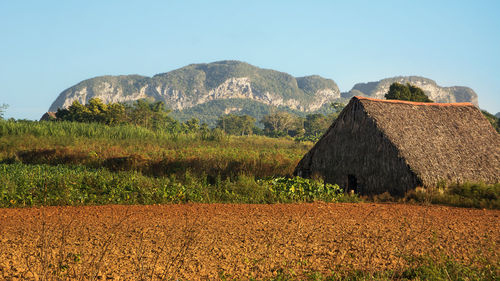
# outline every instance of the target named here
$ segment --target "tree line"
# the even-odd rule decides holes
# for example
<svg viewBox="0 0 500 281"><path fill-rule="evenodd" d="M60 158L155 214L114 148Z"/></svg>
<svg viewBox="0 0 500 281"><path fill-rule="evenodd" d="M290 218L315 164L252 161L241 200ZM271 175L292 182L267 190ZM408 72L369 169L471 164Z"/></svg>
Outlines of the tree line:
<svg viewBox="0 0 500 281"><path fill-rule="evenodd" d="M67 109L58 109L54 121L93 122L101 123L112 126L123 124L130 124L144 127L154 130L166 130L172 132L192 132L202 130L206 131L216 129L231 135L250 135L255 134L276 137L290 136L302 140L315 140L327 129L343 108L344 104L336 103L331 104L332 112L328 115L318 114L312 114L302 117L283 111L273 109L259 121L248 115L227 114L219 117L215 128L211 129L205 123L201 124L198 119L194 118L185 122L180 122L169 116L170 111L166 109L163 101L152 102L145 100L138 100L131 104L117 103L106 104L98 98L92 98L84 105L75 100Z"/></svg>
<svg viewBox="0 0 500 281"><path fill-rule="evenodd" d="M107 104L103 102L98 98L92 98L84 105L75 100L67 109L58 109L55 115L57 117L51 121L65 121L91 123L93 122L106 124L111 126L125 124L130 124L143 127L154 130L164 130L172 132L192 132L201 129L208 129L208 127L204 128L199 124L199 120L195 118L182 123L169 116L170 110L166 109L163 101L151 102L144 99L138 100L131 104L119 103L111 103Z"/></svg>

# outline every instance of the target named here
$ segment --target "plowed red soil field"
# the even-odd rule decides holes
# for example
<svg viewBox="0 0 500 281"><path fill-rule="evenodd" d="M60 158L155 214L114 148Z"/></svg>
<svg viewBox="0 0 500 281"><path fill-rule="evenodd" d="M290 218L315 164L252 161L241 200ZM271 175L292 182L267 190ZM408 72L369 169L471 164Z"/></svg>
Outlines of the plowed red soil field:
<svg viewBox="0 0 500 281"><path fill-rule="evenodd" d="M178 278L187 280L220 278L224 276L241 279L270 277L284 271L299 277L307 272L318 272L329 274L332 270L355 269L370 271L405 268L409 257L446 255L467 263L482 259L498 262L500 238L500 211L431 206L423 206L392 204L336 204L314 203L310 204L243 205L222 204L202 204L143 206L54 207L15 209L0 209L0 279L13 280L45 279L52 276L70 279L103 279L126 280Z"/></svg>

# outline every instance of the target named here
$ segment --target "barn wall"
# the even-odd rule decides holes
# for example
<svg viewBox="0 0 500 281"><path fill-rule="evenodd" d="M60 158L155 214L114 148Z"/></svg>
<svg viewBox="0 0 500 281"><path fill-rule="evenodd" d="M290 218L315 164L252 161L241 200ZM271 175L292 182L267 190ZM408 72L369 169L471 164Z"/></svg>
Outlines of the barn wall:
<svg viewBox="0 0 500 281"><path fill-rule="evenodd" d="M399 157L398 152L394 146L376 126L375 121L367 115L361 103L353 100L345 109L329 130L299 164L296 170L296 174L302 176L309 176L313 174L320 174L326 182L338 184L345 189L348 185L348 176L352 174L356 179L358 188L356 191L361 194L378 194L388 191L394 195L403 195L406 191L419 185L419 181L403 159Z"/></svg>

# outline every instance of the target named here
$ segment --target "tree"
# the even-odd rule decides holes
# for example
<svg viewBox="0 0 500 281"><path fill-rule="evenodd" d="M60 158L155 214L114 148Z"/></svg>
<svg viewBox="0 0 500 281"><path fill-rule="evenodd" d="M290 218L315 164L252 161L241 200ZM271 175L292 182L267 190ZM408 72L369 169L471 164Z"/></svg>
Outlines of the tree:
<svg viewBox="0 0 500 281"><path fill-rule="evenodd" d="M390 85L389 92L385 94L385 99L400 100L420 102L433 102L424 92L423 90L419 88L408 83L405 85L395 82Z"/></svg>
<svg viewBox="0 0 500 281"><path fill-rule="evenodd" d="M160 101L152 103L145 100L138 100L132 105L128 105L121 103L114 103L106 104L98 98L94 98L89 100L86 105L82 105L79 101L75 100L67 109L58 109L56 116L57 120L64 121L87 122L94 122L103 123L109 125L115 125L128 123L157 130L162 129L178 129L177 121L168 115L170 111L165 109L164 103Z"/></svg>
<svg viewBox="0 0 500 281"><path fill-rule="evenodd" d="M305 136L314 136L323 134L329 127L332 122L332 120L326 116L321 114L310 114L306 116L306 120L304 122Z"/></svg>
<svg viewBox="0 0 500 281"><path fill-rule="evenodd" d="M276 112L274 110L269 114L262 118L261 122L264 126L264 130L266 135L275 136L282 136L287 135L288 131L292 129L297 126L297 118L291 114L287 112L280 111Z"/></svg>
<svg viewBox="0 0 500 281"><path fill-rule="evenodd" d="M112 103L107 105L107 111L105 115L105 123L109 125L116 125L120 124L125 123L127 118L126 113L126 108L124 104L118 103Z"/></svg>
<svg viewBox="0 0 500 281"><path fill-rule="evenodd" d="M241 134L242 135L249 135L253 134L253 133L255 126L256 119L254 117L247 115L242 115L241 117L240 115Z"/></svg>
<svg viewBox="0 0 500 281"><path fill-rule="evenodd" d="M92 118L90 117L91 113L90 110L79 102L78 100L74 100L72 104L67 109L63 109L59 108L56 113L56 116L57 120L66 121L87 122L91 122Z"/></svg>
<svg viewBox="0 0 500 281"><path fill-rule="evenodd" d="M246 115L239 115L230 114L219 117L216 127L221 129L228 134L237 135L249 135L253 133L253 129L256 121L253 117Z"/></svg>
<svg viewBox="0 0 500 281"><path fill-rule="evenodd" d="M147 101L143 99L135 101L135 102L132 107L128 107L129 111L128 115L132 124L139 126L147 127L148 128L152 126L153 112L151 104Z"/></svg>
<svg viewBox="0 0 500 281"><path fill-rule="evenodd" d="M4 104L0 106L0 119L3 119L4 115L5 112L8 107L8 105L6 104Z"/></svg>
<svg viewBox="0 0 500 281"><path fill-rule="evenodd" d="M97 98L91 98L85 106L86 107L88 111L87 122L94 122L105 123L108 109L108 105L104 103L101 99Z"/></svg>
<svg viewBox="0 0 500 281"><path fill-rule="evenodd" d="M171 112L168 109L167 111L164 104L162 101L152 102L143 99L136 101L133 105L126 108L126 114L129 118L129 122L135 125L157 130L161 129L172 128L173 123L177 122L171 117L167 115Z"/></svg>
<svg viewBox="0 0 500 281"><path fill-rule="evenodd" d="M199 127L200 129L199 119L195 118L193 118L191 119L186 121L182 124L183 130L183 131L187 133L188 132L193 132L198 131Z"/></svg>

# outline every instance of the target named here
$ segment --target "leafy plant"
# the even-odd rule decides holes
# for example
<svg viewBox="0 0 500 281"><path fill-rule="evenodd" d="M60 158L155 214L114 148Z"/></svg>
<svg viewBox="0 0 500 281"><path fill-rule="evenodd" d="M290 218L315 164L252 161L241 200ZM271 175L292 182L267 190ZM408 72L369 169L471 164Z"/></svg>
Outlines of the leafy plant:
<svg viewBox="0 0 500 281"><path fill-rule="evenodd" d="M285 177L279 177L266 181L272 192L276 194L280 200L284 202L291 201L305 201L309 202L319 200L331 202L335 202L339 200L339 198L343 196L343 190L337 185L328 184L321 181L315 181L310 179L306 179L298 177L289 178Z"/></svg>

